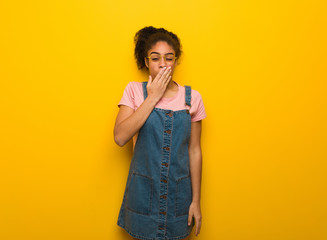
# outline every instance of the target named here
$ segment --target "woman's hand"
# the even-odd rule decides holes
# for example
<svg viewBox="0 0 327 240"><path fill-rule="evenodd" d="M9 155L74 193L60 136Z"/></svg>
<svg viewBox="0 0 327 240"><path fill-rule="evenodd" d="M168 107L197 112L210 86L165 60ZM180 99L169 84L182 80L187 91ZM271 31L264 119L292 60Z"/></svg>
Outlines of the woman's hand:
<svg viewBox="0 0 327 240"><path fill-rule="evenodd" d="M193 216L195 220L195 235L197 236L200 232L201 225L202 219L201 211L200 207L200 203L194 202L193 201L190 205L189 209L188 222L188 226L190 226L192 221Z"/></svg>
<svg viewBox="0 0 327 240"><path fill-rule="evenodd" d="M169 82L171 78L170 74L171 72L171 67L165 68L167 67L163 67L157 75L153 81L151 75L149 76L149 80L147 84L147 89L148 95L149 97L153 97L156 101L159 101L163 95Z"/></svg>

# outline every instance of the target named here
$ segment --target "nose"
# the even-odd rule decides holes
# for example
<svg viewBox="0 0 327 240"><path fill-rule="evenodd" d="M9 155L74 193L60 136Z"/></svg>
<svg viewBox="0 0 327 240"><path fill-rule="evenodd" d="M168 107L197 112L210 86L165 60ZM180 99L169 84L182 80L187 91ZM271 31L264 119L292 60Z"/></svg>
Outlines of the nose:
<svg viewBox="0 0 327 240"><path fill-rule="evenodd" d="M160 68L167 67L166 64L165 58L162 56L160 56L159 64Z"/></svg>

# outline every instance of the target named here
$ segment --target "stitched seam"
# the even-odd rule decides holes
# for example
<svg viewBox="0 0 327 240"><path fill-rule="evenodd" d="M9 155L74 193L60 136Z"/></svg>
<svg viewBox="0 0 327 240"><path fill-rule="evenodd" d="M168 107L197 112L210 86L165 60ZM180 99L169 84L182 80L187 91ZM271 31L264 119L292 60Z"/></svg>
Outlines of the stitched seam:
<svg viewBox="0 0 327 240"><path fill-rule="evenodd" d="M169 179L169 173L171 160L171 156L172 148L171 149L172 141L173 129L174 123L173 125L174 121L174 113L171 118L171 133L169 137L170 137L170 149L169 153L167 174L167 179ZM168 212L168 207L169 191L169 184L167 184L167 197L166 212ZM164 235L166 238L167 229L165 231L165 235ZM167 220L167 215L166 217L166 222Z"/></svg>
<svg viewBox="0 0 327 240"><path fill-rule="evenodd" d="M162 134L162 139L161 154L160 169L162 168L163 153L164 137L164 132L165 134L164 130ZM160 210L160 197L160 195L158 199L158 205ZM166 122L164 118L164 124L163 129L166 129ZM161 170L160 172L160 179L162 179L162 175L163 177ZM160 187L161 181L159 184L159 194L160 192ZM165 230L164 236L166 235L166 231ZM160 217L160 211L159 212L159 219Z"/></svg>

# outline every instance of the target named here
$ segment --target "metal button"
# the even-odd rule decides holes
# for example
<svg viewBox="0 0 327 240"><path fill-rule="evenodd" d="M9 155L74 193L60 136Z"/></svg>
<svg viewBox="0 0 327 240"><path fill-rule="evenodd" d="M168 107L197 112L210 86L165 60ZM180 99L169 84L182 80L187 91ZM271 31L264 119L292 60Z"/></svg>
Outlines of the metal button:
<svg viewBox="0 0 327 240"><path fill-rule="evenodd" d="M172 117L173 113L171 112L165 114L168 115L170 117Z"/></svg>
<svg viewBox="0 0 327 240"><path fill-rule="evenodd" d="M165 151L170 151L170 147L164 147L163 149L167 150Z"/></svg>
<svg viewBox="0 0 327 240"><path fill-rule="evenodd" d="M161 182L167 183L167 180L163 179L161 179Z"/></svg>
<svg viewBox="0 0 327 240"><path fill-rule="evenodd" d="M167 199L167 196L165 195L161 195L160 198Z"/></svg>
<svg viewBox="0 0 327 240"><path fill-rule="evenodd" d="M162 163L162 165L168 167L168 163Z"/></svg>
<svg viewBox="0 0 327 240"><path fill-rule="evenodd" d="M168 134L171 134L171 130L165 130L164 132Z"/></svg>
<svg viewBox="0 0 327 240"><path fill-rule="evenodd" d="M187 108L186 113L189 114L190 114L189 110Z"/></svg>
<svg viewBox="0 0 327 240"><path fill-rule="evenodd" d="M166 215L166 212L164 211L162 212L159 213L165 215Z"/></svg>

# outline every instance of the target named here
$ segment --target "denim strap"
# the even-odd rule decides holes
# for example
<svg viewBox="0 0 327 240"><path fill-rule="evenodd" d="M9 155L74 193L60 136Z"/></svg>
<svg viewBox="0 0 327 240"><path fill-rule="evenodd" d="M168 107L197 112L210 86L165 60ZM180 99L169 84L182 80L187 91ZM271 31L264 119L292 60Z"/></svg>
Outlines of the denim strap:
<svg viewBox="0 0 327 240"><path fill-rule="evenodd" d="M185 104L191 107L191 88L190 86L186 86L185 84Z"/></svg>
<svg viewBox="0 0 327 240"><path fill-rule="evenodd" d="M147 87L147 82L145 81L146 82L142 82L143 89L144 99L145 100L147 96L147 90L146 85Z"/></svg>

